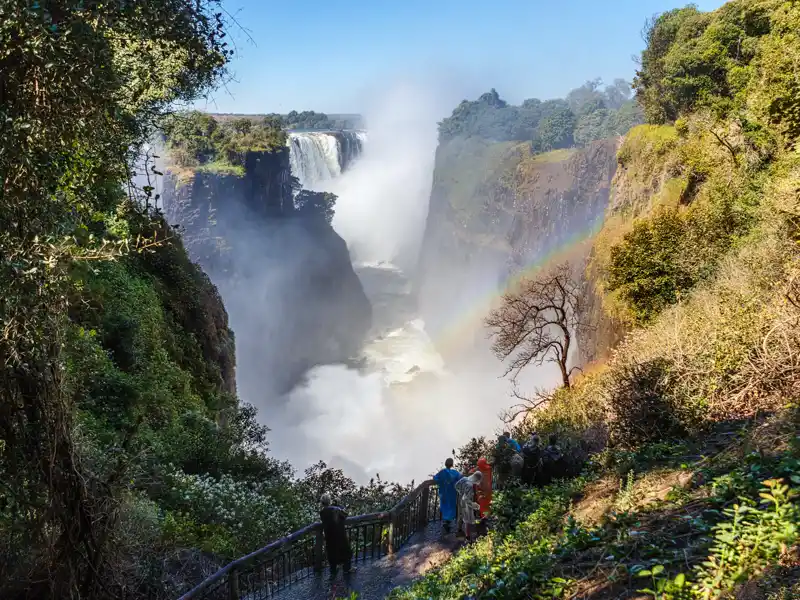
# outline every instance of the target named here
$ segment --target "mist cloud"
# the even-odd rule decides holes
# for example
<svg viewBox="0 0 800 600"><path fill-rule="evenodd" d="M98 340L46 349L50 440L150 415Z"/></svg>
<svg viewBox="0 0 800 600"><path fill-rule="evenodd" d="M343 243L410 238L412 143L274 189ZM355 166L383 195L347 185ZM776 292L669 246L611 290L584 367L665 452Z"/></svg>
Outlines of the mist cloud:
<svg viewBox="0 0 800 600"><path fill-rule="evenodd" d="M346 172L326 187L338 196L333 226L347 242L355 261L367 262L392 261L413 264L424 230L433 172L437 138L436 125L444 109L438 96L432 91L411 83L399 83L381 90L375 96L364 114L369 136L362 157Z"/></svg>
<svg viewBox="0 0 800 600"><path fill-rule="evenodd" d="M366 344L365 355L372 358L376 372L364 372L341 365L326 365L310 370L306 382L287 395L284 414L271 415L273 449L278 456L289 459L299 469L322 459L363 483L378 472L384 479L419 481L438 468L451 453L474 436L490 435L503 426L498 415L512 404L509 382L501 378L503 367L489 352L487 343L465 360L445 368L416 313L382 331L380 322L374 338ZM436 85L418 85L407 81L379 90L365 114L369 134L363 155L348 172L323 187L339 195L333 225L347 242L355 263L388 261L409 272L415 263L425 226L437 143L437 122L454 107L453 92L438 94ZM553 385L558 373L532 369L525 374L524 385ZM453 297L439 298L442 309L453 308ZM402 378L405 368L418 372ZM386 345L398 354L391 358ZM475 331L476 337L486 336L484 331Z"/></svg>

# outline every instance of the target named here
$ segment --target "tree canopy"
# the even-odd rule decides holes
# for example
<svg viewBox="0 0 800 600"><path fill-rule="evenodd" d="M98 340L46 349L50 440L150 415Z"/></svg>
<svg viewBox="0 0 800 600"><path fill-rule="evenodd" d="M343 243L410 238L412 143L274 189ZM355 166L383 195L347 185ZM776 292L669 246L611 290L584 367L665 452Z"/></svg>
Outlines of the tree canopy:
<svg viewBox="0 0 800 600"><path fill-rule="evenodd" d="M536 98L527 99L519 106L508 105L494 88L474 101L463 100L448 118L439 123L439 136L441 142L461 137L477 137L493 141L530 141L534 150L539 152L585 144L615 135L622 135L631 127L643 121L641 113L631 97L632 89L629 83L619 78L604 88L601 80L595 79L569 92L566 98L543 101Z"/></svg>
<svg viewBox="0 0 800 600"><path fill-rule="evenodd" d="M270 152L284 149L286 142L286 135L279 122L269 116L259 120L244 117L221 121L211 115L197 111L171 114L162 122L171 162L186 167L195 167L213 163L224 163L236 166L243 166L247 152Z"/></svg>
<svg viewBox="0 0 800 600"><path fill-rule="evenodd" d="M645 31L646 49L642 52L641 63L634 82L637 99L644 110L648 122L658 124L673 121L683 114L700 107L712 107L721 114L742 103L745 97L745 87L753 71L751 64L758 54L759 39L769 33L775 24L773 11L779 3L774 0L743 1L734 0L713 13L700 12L695 5L666 12L648 22ZM785 26L791 28L788 18Z"/></svg>

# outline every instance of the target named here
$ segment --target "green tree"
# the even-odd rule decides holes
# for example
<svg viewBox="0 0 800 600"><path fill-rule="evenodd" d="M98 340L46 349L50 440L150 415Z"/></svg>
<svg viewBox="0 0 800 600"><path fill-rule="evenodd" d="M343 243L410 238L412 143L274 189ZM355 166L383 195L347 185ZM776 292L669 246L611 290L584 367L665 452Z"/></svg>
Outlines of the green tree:
<svg viewBox="0 0 800 600"><path fill-rule="evenodd" d="M681 115L701 106L711 107L721 114L727 114L743 101L741 93L749 78L748 66L757 55L758 38L770 32L772 3L746 0L733 0L714 13L702 13L693 5L667 12L647 23L645 31L646 47L642 54L641 64L634 82L637 99L643 108L648 122L658 124L673 121Z"/></svg>
<svg viewBox="0 0 800 600"><path fill-rule="evenodd" d="M107 560L116 514L116 501L128 467L123 454L108 457L108 465L98 473L87 469L75 440L74 412L62 354L69 325L68 312L82 263L115 259L133 246L143 250L147 244L126 238L123 227L114 230L103 215L127 205L130 211L142 210L138 197L127 197L134 154L152 132L154 122L176 101L192 101L221 76L229 54L217 2L210 0L159 0L139 4L57 1L5 3L0 24L0 222L0 286L3 290L0 389L0 437L3 441L0 472L4 485L4 546L17 549L2 565L3 584L10 597L21 590L38 598L91 598L105 594L115 575Z"/></svg>
<svg viewBox="0 0 800 600"><path fill-rule="evenodd" d="M551 150L570 147L574 141L573 133L575 128L576 122L575 116L571 109L567 107L563 107L555 110L542 119L533 142L533 148L537 151L546 152Z"/></svg>
<svg viewBox="0 0 800 600"><path fill-rule="evenodd" d="M635 320L641 323L649 322L666 307L677 302L681 294L691 289L696 281L681 263L682 246L686 235L686 226L680 214L673 210L664 209L656 213L652 218L639 220L618 245L612 246L606 286L609 292L615 293L631 311Z"/></svg>
<svg viewBox="0 0 800 600"><path fill-rule="evenodd" d="M606 109L600 109L581 116L577 121L574 133L574 140L576 145L583 146L593 141L603 139L613 134L611 123L613 112Z"/></svg>
<svg viewBox="0 0 800 600"><path fill-rule="evenodd" d="M217 122L211 115L197 111L191 111L180 115L168 115L163 124L164 132L167 136L168 146L172 160L183 166L192 166L209 162L213 159L216 153L215 145L222 135Z"/></svg>
<svg viewBox="0 0 800 600"><path fill-rule="evenodd" d="M587 114L606 107L606 99L604 95L600 90L602 84L602 80L598 78L594 80L588 81L583 85L570 91L566 98L567 104L574 114L579 115Z"/></svg>
<svg viewBox="0 0 800 600"><path fill-rule="evenodd" d="M337 195L327 192L315 192L307 190L302 190L295 196L295 207L298 216L314 219L321 219L331 225L332 222Z"/></svg>
<svg viewBox="0 0 800 600"><path fill-rule="evenodd" d="M633 91L631 83L618 77L611 85L606 86L604 91L605 103L607 107L614 110L618 110L628 103L631 98Z"/></svg>

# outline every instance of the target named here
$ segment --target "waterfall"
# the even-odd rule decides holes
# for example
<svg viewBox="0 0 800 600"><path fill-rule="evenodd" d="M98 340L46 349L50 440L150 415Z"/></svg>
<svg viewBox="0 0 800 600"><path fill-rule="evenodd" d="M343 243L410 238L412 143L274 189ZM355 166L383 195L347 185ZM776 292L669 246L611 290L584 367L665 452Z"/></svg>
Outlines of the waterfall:
<svg viewBox="0 0 800 600"><path fill-rule="evenodd" d="M319 185L337 178L361 155L367 135L362 131L318 131L316 132L290 132L287 143L290 149L290 162L293 175L299 179L302 188L316 190Z"/></svg>

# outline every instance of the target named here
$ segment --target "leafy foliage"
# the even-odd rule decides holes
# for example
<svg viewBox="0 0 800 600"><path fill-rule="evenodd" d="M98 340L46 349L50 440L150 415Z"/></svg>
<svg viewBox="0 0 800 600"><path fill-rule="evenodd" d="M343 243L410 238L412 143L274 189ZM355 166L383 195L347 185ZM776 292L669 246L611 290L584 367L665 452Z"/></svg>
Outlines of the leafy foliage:
<svg viewBox="0 0 800 600"><path fill-rule="evenodd" d="M249 153L285 151L286 135L280 124L267 117L257 123L247 118L239 118L220 122L211 115L197 111L191 111L186 113L170 115L162 124L167 141L167 146L172 162L182 167L195 167L217 163L243 167Z"/></svg>
<svg viewBox="0 0 800 600"><path fill-rule="evenodd" d="M631 87L627 82L619 79L601 91L601 80L590 81L569 93L566 100L562 99L542 101L538 99L527 99L519 106L512 106L500 98L498 92L493 89L473 101L463 100L450 116L439 123L439 137L442 144L457 138L477 137L497 142L508 141L529 141L536 152L546 152L551 150L570 147L575 143L582 145L614 135L622 135L634 125L643 121L635 103L631 102Z"/></svg>
<svg viewBox="0 0 800 600"><path fill-rule="evenodd" d="M740 442L733 442L713 458L682 466L678 472L689 475L702 469L697 488L673 488L664 499L646 499L647 481L663 481L665 463L678 467L688 448L657 443L637 453L616 495L612 486L601 499L595 493L619 471L616 466L542 488L515 487L497 494L493 509L499 523L491 535L461 550L453 559L406 588L393 591L391 599L440 598L551 598L580 597L599 587L618 596L644 594L657 600L682 600L723 597L769 573L779 575L781 563L790 566L782 581L791 582L792 549L800 538L800 506L791 482L800 482L797 449L786 448L773 457L753 452L742 460L736 453ZM585 514L595 502L609 502L605 514L587 521ZM784 414L785 436L794 437L793 416ZM722 482L732 479L739 483L721 493Z"/></svg>
<svg viewBox="0 0 800 600"><path fill-rule="evenodd" d="M612 247L606 285L609 292L615 292L633 311L635 320L643 323L651 320L667 306L678 301L681 294L691 289L695 282L687 271L680 263L680 249L685 233L685 222L675 210L661 210L651 218L638 221L620 243Z"/></svg>
<svg viewBox="0 0 800 600"><path fill-rule="evenodd" d="M337 198L337 195L327 192L314 192L306 190L300 190L294 200L295 206L298 216L303 217L308 216L311 218L320 218L330 225L334 215L334 209Z"/></svg>
<svg viewBox="0 0 800 600"><path fill-rule="evenodd" d="M712 13L702 13L692 6L667 12L648 23L646 30L647 44L635 82L636 95L650 123L664 123L703 107L711 107L719 116L738 115L749 120L742 112L754 99L760 101L760 116L790 135L796 135L796 93L796 85L779 74L797 52L794 34L800 21L800 15L796 6L771 0L748 1L734 0Z"/></svg>
<svg viewBox="0 0 800 600"><path fill-rule="evenodd" d="M234 382L233 338L218 293L198 267L191 263L178 237L155 209L152 185L136 186L142 147L162 123L168 127L181 160L194 166L243 165L252 152L284 151L285 135L272 121L261 124L239 119L224 124L199 113L170 116L174 103L195 100L223 76L229 52L217 1L166 0L146 3L51 2L15 3L5 7L0 28L0 134L0 250L2 394L0 425L0 542L8 550L0 564L0 594L5 598L175 598L202 575L200 568L186 568L186 555L213 569L222 559L242 554L316 518L316 502L304 503L308 481L296 479L289 466L268 456L267 429L255 420L255 408L237 403ZM385 509L403 489L379 482L365 487L339 480L361 508ZM323 195L324 213L329 220L334 198ZM143 176L152 177L155 171L145 163ZM199 560L197 549L212 553Z"/></svg>
<svg viewBox="0 0 800 600"><path fill-rule="evenodd" d="M88 2L13 3L5 7L0 30L1 89L0 140L0 281L5 297L0 309L4 333L0 346L3 368L0 431L4 449L0 462L3 480L11 498L3 508L7 530L21 550L3 564L4 597L23 591L38 597L93 597L117 583L107 553L117 519L118 500L127 465L125 459L110 457L108 470L103 473L88 469L76 446L75 413L64 368L63 343L69 330L68 309L75 287L74 270L87 262L112 260L134 249L145 251L154 241L125 235L125 226L111 227L110 218L118 206L145 213L151 190L145 187L138 197L126 197L122 189L131 180L130 165L156 120L174 101L193 100L221 76L229 52L215 1L168 0L140 6Z"/></svg>

